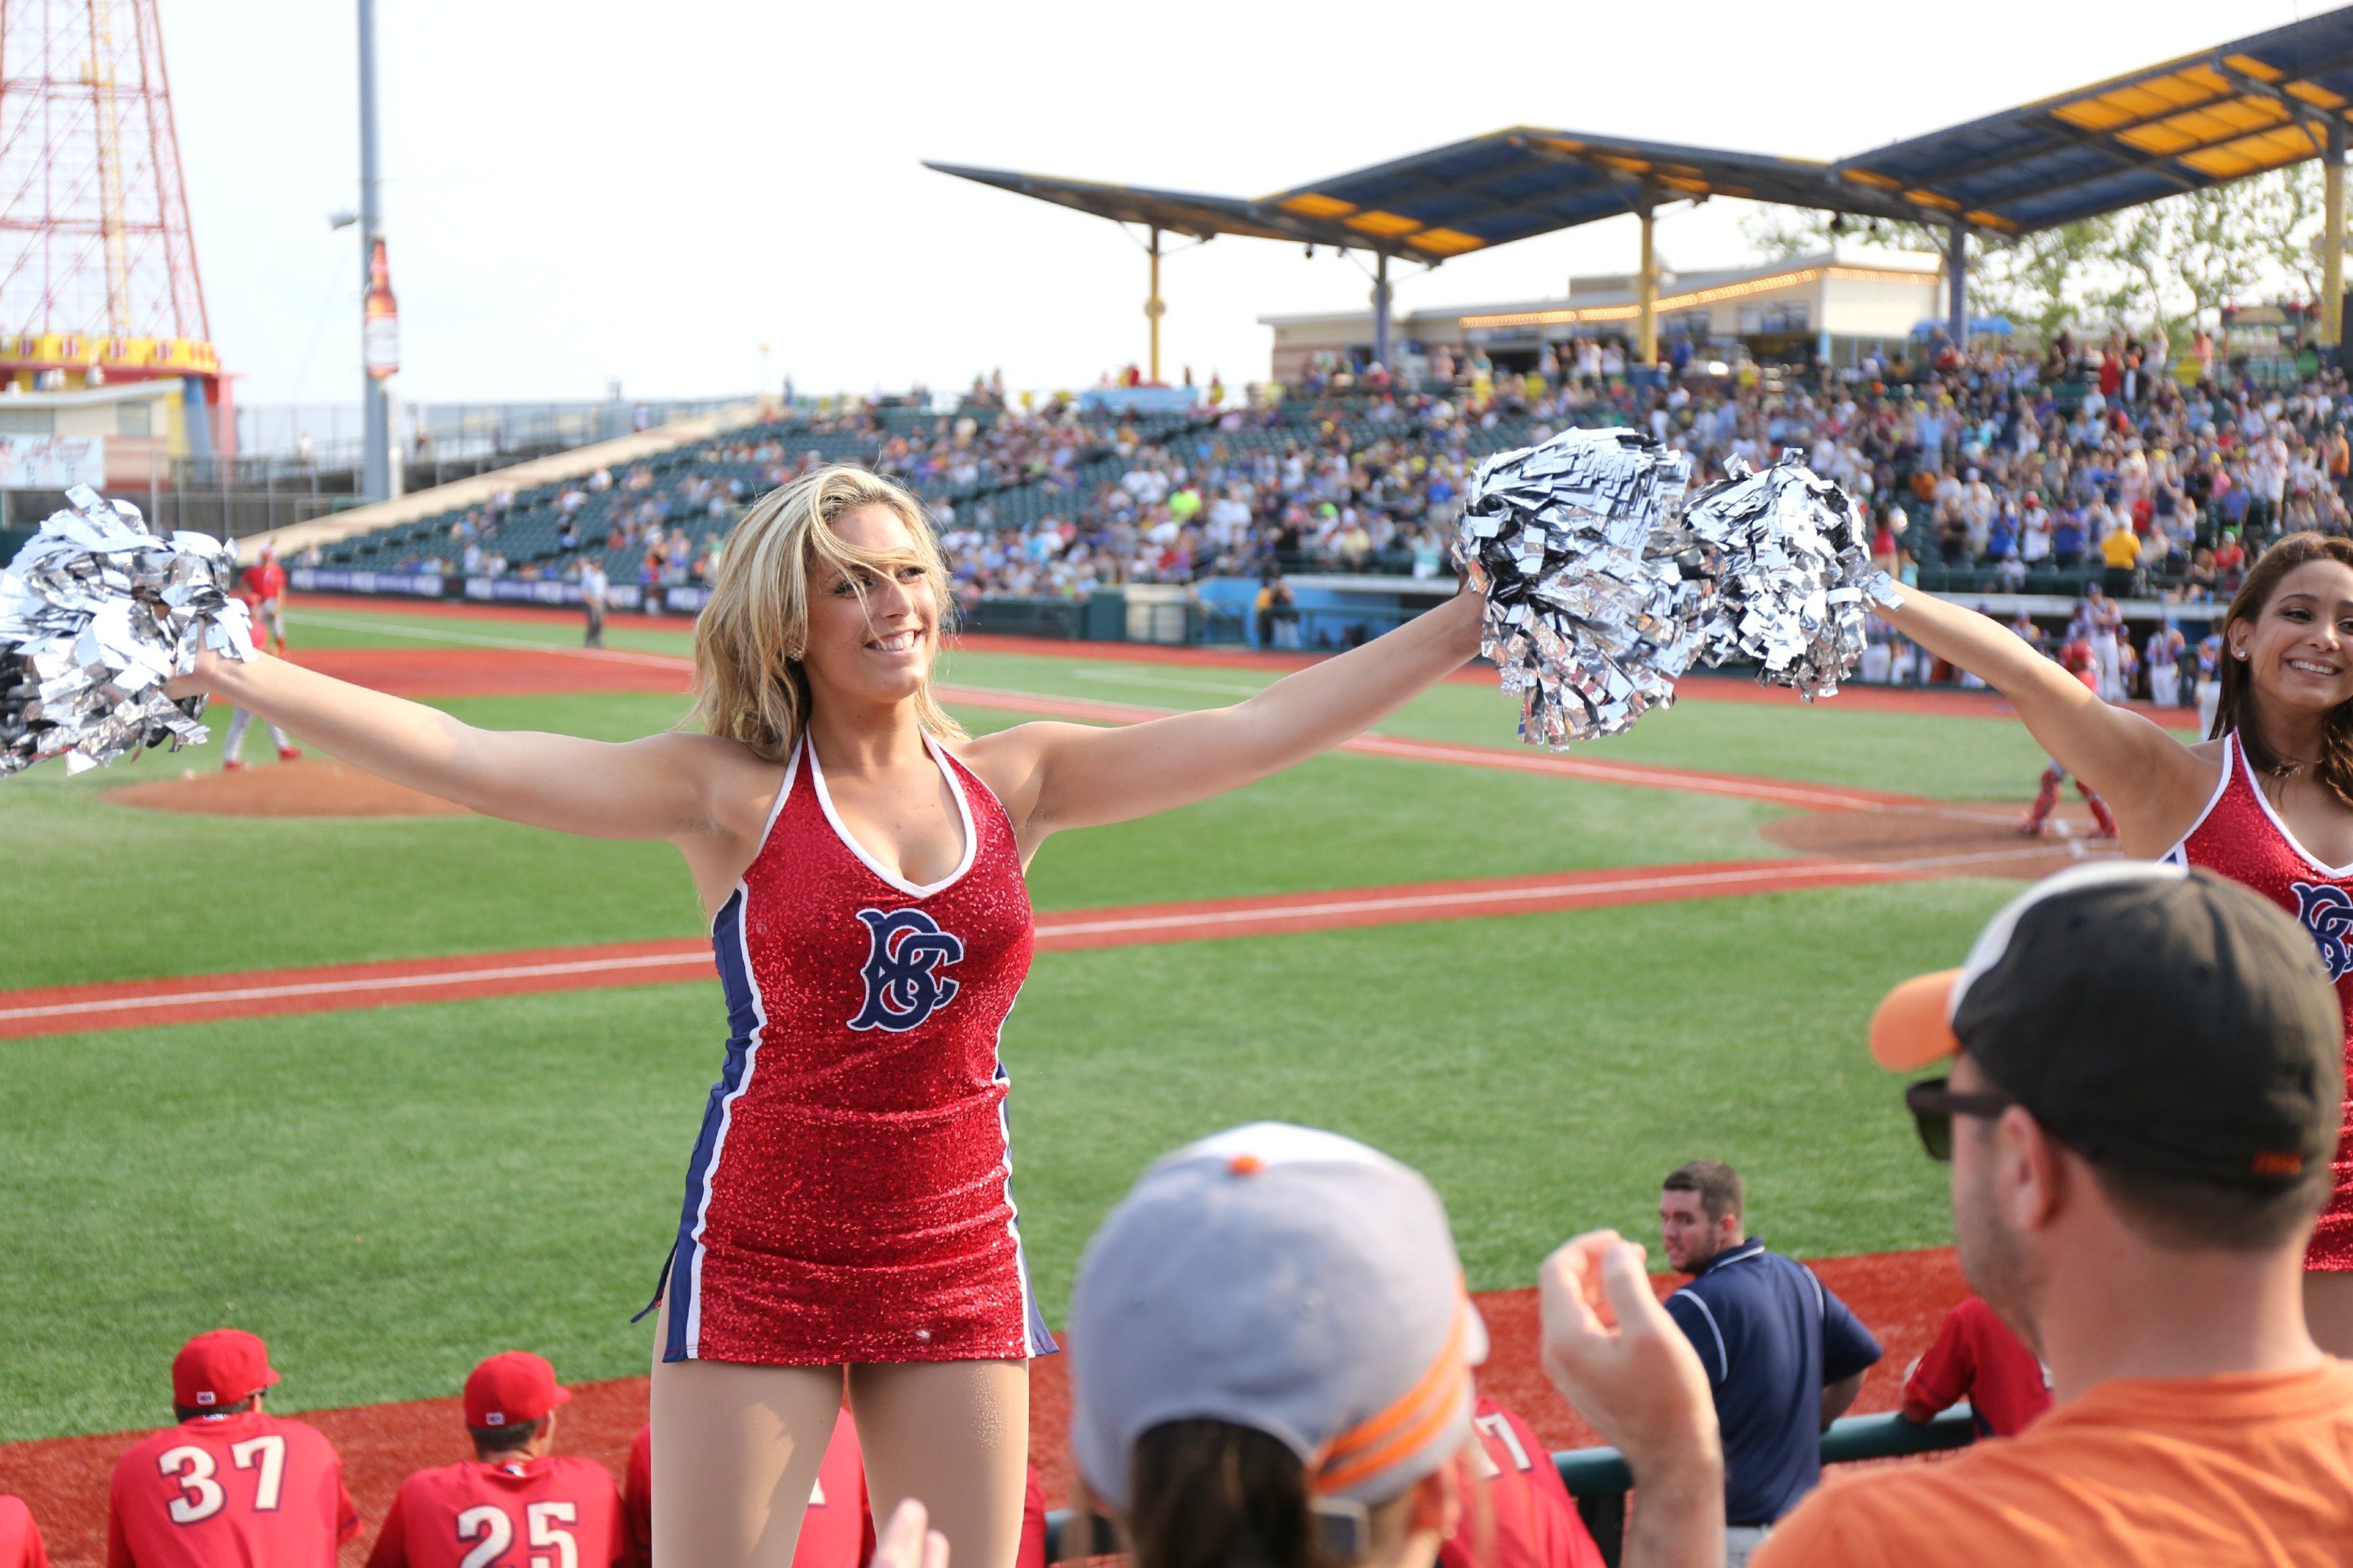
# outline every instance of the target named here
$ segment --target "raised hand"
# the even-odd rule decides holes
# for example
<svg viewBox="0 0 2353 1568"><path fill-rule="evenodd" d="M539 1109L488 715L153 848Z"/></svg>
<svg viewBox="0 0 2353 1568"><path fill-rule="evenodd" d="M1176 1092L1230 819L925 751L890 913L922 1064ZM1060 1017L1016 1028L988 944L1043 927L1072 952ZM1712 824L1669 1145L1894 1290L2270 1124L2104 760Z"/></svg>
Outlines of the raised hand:
<svg viewBox="0 0 2353 1568"><path fill-rule="evenodd" d="M1610 1229L1573 1237L1545 1261L1539 1275L1543 1366L1548 1377L1586 1419L1625 1454L1641 1494L1624 1562L1627 1568L1707 1568L1724 1562L1724 1494L1720 1435L1706 1374L1684 1334L1656 1300L1644 1269L1645 1250Z"/></svg>

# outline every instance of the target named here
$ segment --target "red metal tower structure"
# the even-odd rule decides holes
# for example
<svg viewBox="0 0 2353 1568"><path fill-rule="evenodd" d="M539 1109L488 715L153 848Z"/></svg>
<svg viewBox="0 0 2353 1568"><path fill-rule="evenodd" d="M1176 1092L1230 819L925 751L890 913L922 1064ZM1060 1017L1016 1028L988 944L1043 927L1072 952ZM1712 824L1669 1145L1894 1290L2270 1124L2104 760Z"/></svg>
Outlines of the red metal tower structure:
<svg viewBox="0 0 2353 1568"><path fill-rule="evenodd" d="M218 370L195 257L155 0L0 0L0 382L62 389L164 375L195 379L208 406L218 407Z"/></svg>

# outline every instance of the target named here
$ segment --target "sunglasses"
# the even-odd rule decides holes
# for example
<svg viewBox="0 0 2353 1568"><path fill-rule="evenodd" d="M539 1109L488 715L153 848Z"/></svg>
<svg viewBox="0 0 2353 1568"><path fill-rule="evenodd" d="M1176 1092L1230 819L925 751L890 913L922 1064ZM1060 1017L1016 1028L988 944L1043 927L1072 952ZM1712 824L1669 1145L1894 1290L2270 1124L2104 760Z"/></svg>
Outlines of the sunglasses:
<svg viewBox="0 0 2353 1568"><path fill-rule="evenodd" d="M1923 1148L1934 1162L1949 1163L1952 1152L1952 1120L1956 1115L1991 1118L2018 1103L2012 1097L1996 1092L1966 1093L1950 1090L1948 1078L1939 1077L1911 1084L1905 1091L1905 1103L1913 1115Z"/></svg>

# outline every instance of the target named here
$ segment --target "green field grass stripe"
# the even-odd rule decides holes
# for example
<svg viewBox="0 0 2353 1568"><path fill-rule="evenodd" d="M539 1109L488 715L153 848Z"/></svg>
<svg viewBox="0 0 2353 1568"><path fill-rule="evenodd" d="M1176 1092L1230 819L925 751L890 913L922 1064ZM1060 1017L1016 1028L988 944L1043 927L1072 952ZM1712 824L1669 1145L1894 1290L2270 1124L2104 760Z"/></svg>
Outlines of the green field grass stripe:
<svg viewBox="0 0 2353 1568"><path fill-rule="evenodd" d="M682 656L608 648L590 648L560 643L423 626L411 623L390 624L385 621L302 612L297 620L324 626L390 634L422 641L486 648L521 650L542 654L558 654L603 662L651 666L671 669L691 669L692 658Z"/></svg>
<svg viewBox="0 0 2353 1568"><path fill-rule="evenodd" d="M1035 921L1039 952L1292 934L1314 931L1705 899L1961 874L1991 860L2015 860L2019 851L2007 849L1881 862L1817 859L1681 866L1200 901L1187 904L1049 913ZM0 993L0 1038L705 979L711 978L709 947L699 939L527 952Z"/></svg>

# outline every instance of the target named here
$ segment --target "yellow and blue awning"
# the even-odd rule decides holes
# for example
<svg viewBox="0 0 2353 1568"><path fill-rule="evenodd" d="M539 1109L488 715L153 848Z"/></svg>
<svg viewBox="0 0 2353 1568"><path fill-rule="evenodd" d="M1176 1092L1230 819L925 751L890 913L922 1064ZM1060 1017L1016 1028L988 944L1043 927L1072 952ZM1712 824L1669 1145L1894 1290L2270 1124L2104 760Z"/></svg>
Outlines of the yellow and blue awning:
<svg viewBox="0 0 2353 1568"><path fill-rule="evenodd" d="M1873 217L1964 224L1992 234L2022 234L2221 184L2319 155L2353 107L2353 7L2348 7L1836 163L1640 142L1564 130L1514 127L1253 199L1171 191L940 163L934 169L1109 218L1203 237L1230 234L1339 246L1431 262L1636 211L1646 204L1717 195Z"/></svg>

